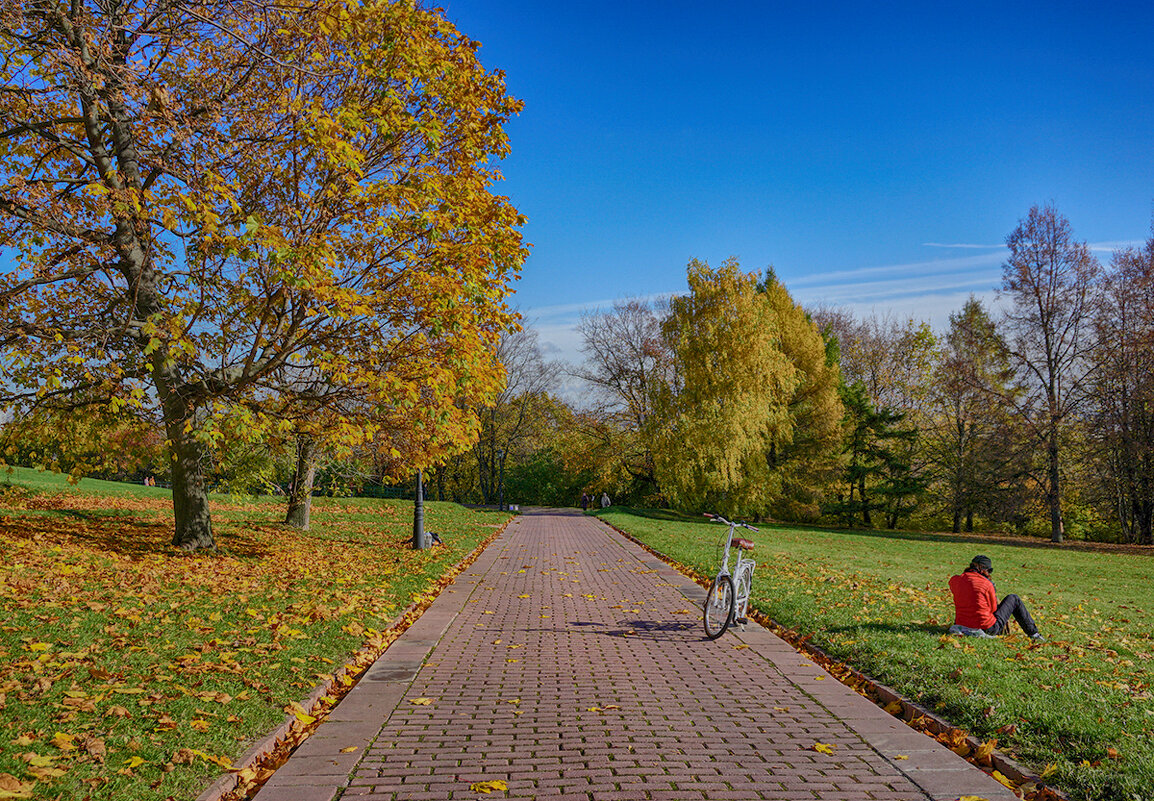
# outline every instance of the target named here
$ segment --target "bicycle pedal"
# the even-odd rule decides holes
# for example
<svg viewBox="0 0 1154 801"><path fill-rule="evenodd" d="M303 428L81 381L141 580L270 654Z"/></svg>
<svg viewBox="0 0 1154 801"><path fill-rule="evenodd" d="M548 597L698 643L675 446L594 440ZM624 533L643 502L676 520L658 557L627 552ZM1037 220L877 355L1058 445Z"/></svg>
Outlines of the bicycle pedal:
<svg viewBox="0 0 1154 801"><path fill-rule="evenodd" d="M744 627L746 625L750 622L748 618L735 618L734 622Z"/></svg>

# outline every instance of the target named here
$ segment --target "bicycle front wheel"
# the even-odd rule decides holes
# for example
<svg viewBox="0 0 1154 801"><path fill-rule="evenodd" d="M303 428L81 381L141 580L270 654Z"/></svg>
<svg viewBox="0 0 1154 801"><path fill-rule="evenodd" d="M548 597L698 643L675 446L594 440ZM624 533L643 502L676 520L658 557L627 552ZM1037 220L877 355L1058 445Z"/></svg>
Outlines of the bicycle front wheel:
<svg viewBox="0 0 1154 801"><path fill-rule="evenodd" d="M733 582L730 576L720 574L713 580L704 605L704 627L707 638L711 640L716 639L723 634L733 618L735 595Z"/></svg>

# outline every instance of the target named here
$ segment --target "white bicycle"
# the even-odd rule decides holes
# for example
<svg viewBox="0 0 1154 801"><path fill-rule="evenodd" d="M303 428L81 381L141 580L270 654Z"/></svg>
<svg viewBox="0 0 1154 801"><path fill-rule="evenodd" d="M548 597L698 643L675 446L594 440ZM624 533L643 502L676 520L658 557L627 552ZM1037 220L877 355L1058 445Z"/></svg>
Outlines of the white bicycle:
<svg viewBox="0 0 1154 801"><path fill-rule="evenodd" d="M746 523L728 520L717 514L705 513L706 517L715 522L726 524L728 528L721 560L721 566L710 587L704 605L704 626L707 638L711 640L719 638L730 625L740 625L743 630L748 621L747 614L752 585L752 578L755 562L743 554L755 547L751 541L741 538L734 538L734 529L739 526L754 532L759 530ZM730 554L734 548L736 557L732 572L730 568Z"/></svg>

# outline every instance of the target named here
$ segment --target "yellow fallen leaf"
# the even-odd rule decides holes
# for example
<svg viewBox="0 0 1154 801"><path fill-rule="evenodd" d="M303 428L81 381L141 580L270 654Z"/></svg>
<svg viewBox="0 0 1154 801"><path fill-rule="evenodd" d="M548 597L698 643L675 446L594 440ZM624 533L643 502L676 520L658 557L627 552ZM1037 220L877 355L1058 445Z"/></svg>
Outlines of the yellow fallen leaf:
<svg viewBox="0 0 1154 801"><path fill-rule="evenodd" d="M732 647L736 650L739 650L746 649L750 647L748 644L741 644L735 645Z"/></svg>
<svg viewBox="0 0 1154 801"><path fill-rule="evenodd" d="M1054 763L1049 763L1043 771L1039 775L1040 778L1046 778L1057 772L1058 766Z"/></svg>
<svg viewBox="0 0 1154 801"><path fill-rule="evenodd" d="M499 780L493 780L491 781L478 782L470 785L470 789L476 792L487 794L497 791L505 791L509 788L506 782Z"/></svg>
<svg viewBox="0 0 1154 801"><path fill-rule="evenodd" d="M340 753L350 753L354 752L358 750L358 746L350 746L345 748L340 749Z"/></svg>
<svg viewBox="0 0 1154 801"><path fill-rule="evenodd" d="M824 680L827 678L824 676L817 676L816 675L815 680L820 681Z"/></svg>
<svg viewBox="0 0 1154 801"><path fill-rule="evenodd" d="M833 750L835 746L818 742L815 742L811 749L817 752L832 756L835 752Z"/></svg>
<svg viewBox="0 0 1154 801"><path fill-rule="evenodd" d="M508 663L516 663L520 661L519 659L511 659L513 658L505 660Z"/></svg>
<svg viewBox="0 0 1154 801"><path fill-rule="evenodd" d="M308 725L316 721L316 718L308 713L299 703L294 702L287 707L285 707L285 711L289 712L295 716L298 721L305 725Z"/></svg>
<svg viewBox="0 0 1154 801"><path fill-rule="evenodd" d="M894 756L895 761L896 760L908 760L909 756L907 755L899 754Z"/></svg>
<svg viewBox="0 0 1154 801"><path fill-rule="evenodd" d="M434 702L429 698L421 697L419 698L415 698L409 699L410 703L414 705L425 706L431 705Z"/></svg>
<svg viewBox="0 0 1154 801"><path fill-rule="evenodd" d="M773 709L777 712L781 712L786 713L790 711L791 710L787 707L779 707L775 706Z"/></svg>
<svg viewBox="0 0 1154 801"><path fill-rule="evenodd" d="M530 595L528 594L522 594L518 596L518 598L525 599L530 597Z"/></svg>
<svg viewBox="0 0 1154 801"><path fill-rule="evenodd" d="M75 750L76 746L74 742L74 736L63 732L56 732L51 741L56 747L65 752Z"/></svg>
<svg viewBox="0 0 1154 801"><path fill-rule="evenodd" d="M138 756L133 756L123 762L124 766L131 770L144 764L144 759Z"/></svg>
<svg viewBox="0 0 1154 801"><path fill-rule="evenodd" d="M1015 789L1016 785L1007 777L998 770L994 770L992 773L993 778L1003 785L1010 789Z"/></svg>
<svg viewBox="0 0 1154 801"><path fill-rule="evenodd" d="M884 707L884 711L892 715L900 714L904 708L901 702L896 700L891 702Z"/></svg>
<svg viewBox="0 0 1154 801"><path fill-rule="evenodd" d="M194 749L190 749L192 754L200 757L204 760L228 769L232 768L232 762L230 758L226 756L216 756Z"/></svg>
<svg viewBox="0 0 1154 801"><path fill-rule="evenodd" d="M986 798L972 795L966 795L958 797L958 801L989 801Z"/></svg>

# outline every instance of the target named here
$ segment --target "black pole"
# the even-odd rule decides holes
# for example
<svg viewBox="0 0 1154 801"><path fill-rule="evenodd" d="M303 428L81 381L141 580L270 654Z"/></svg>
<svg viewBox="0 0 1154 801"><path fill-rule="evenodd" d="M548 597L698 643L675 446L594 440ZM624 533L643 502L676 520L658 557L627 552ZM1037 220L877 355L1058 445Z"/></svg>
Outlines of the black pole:
<svg viewBox="0 0 1154 801"><path fill-rule="evenodd" d="M421 550L426 548L426 540L424 532L423 503L423 480L422 471L418 470L416 477L416 489L414 509L412 549Z"/></svg>
<svg viewBox="0 0 1154 801"><path fill-rule="evenodd" d="M503 478L505 459L505 452L503 449L499 451L500 465L498 491L499 509L502 511L506 511L503 496Z"/></svg>

